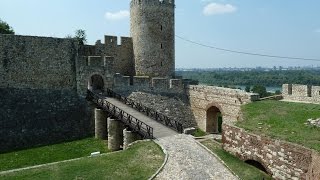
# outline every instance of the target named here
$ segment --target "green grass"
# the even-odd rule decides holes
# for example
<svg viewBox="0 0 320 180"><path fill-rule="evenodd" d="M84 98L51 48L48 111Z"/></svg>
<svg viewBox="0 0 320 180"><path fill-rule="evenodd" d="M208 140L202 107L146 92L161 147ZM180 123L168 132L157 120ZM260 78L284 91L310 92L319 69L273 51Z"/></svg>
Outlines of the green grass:
<svg viewBox="0 0 320 180"><path fill-rule="evenodd" d="M251 103L243 106L242 109L243 113L244 121L238 122L236 125L249 131L258 134L263 134L273 138L281 139L287 141L299 144L309 148L314 149L320 152L320 128L308 126L304 124L308 119L313 118L320 118L320 105L299 103L295 103L278 101L263 101Z"/></svg>
<svg viewBox="0 0 320 180"><path fill-rule="evenodd" d="M91 152L99 151L102 153L108 152L107 148L106 141L97 140L93 138L88 138L86 139L70 142L41 147L19 151L4 154L0 154L0 171L3 171L7 170L20 168L42 164L60 161L64 160L77 158L85 156L89 156Z"/></svg>
<svg viewBox="0 0 320 180"><path fill-rule="evenodd" d="M264 179L267 180L272 179L272 178L263 172L256 168L252 166L247 164L236 157L230 154L222 149L221 145L220 145L216 143L211 140L208 140L201 143L204 145L223 160L234 173L238 175L241 179L248 180L260 180Z"/></svg>
<svg viewBox="0 0 320 180"><path fill-rule="evenodd" d="M192 135L195 137L201 137L207 135L207 133L198 128L196 128L196 130Z"/></svg>
<svg viewBox="0 0 320 180"><path fill-rule="evenodd" d="M116 153L112 153L92 158L84 158L79 160L61 163L45 167L17 172L4 175L0 175L0 179L5 180L17 180L21 179L26 180L34 180L51 179L55 180L66 179L89 179L87 180L108 179L126 180L135 179L148 179L161 165L164 159L164 155L160 147L150 140L149 142L142 142L134 145L128 150Z"/></svg>

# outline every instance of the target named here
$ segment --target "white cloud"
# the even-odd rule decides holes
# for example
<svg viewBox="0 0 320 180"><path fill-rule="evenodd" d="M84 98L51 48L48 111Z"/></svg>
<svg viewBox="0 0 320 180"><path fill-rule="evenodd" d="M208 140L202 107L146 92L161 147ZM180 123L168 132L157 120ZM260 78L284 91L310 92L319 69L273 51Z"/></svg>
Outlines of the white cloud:
<svg viewBox="0 0 320 180"><path fill-rule="evenodd" d="M113 21L122 20L128 18L130 15L129 11L125 10L120 10L122 11L114 12L106 12L105 17L108 20Z"/></svg>
<svg viewBox="0 0 320 180"><path fill-rule="evenodd" d="M221 14L232 13L236 11L237 9L238 8L230 4L225 4L213 3L209 3L209 4L205 6L203 10L203 14L207 16Z"/></svg>

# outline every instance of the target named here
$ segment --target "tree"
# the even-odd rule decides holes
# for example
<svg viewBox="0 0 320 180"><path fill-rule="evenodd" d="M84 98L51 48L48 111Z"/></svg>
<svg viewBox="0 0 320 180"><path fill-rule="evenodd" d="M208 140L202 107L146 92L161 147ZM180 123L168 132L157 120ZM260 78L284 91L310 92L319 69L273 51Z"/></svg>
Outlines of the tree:
<svg viewBox="0 0 320 180"><path fill-rule="evenodd" d="M75 37L79 42L79 44L83 45L87 43L87 36L85 30L79 29L75 31L75 35L74 39Z"/></svg>
<svg viewBox="0 0 320 180"><path fill-rule="evenodd" d="M250 92L250 86L246 86L245 89L246 92Z"/></svg>
<svg viewBox="0 0 320 180"><path fill-rule="evenodd" d="M13 31L12 27L8 26L10 25L4 21L3 22L0 18L0 34L15 34L14 29Z"/></svg>
<svg viewBox="0 0 320 180"><path fill-rule="evenodd" d="M276 90L275 93L275 95L280 95L281 93L281 91L280 90Z"/></svg>
<svg viewBox="0 0 320 180"><path fill-rule="evenodd" d="M259 94L261 98L269 96L268 95L268 94L266 90L266 87L265 87L261 85L254 85L252 89L253 94L254 93L258 93Z"/></svg>

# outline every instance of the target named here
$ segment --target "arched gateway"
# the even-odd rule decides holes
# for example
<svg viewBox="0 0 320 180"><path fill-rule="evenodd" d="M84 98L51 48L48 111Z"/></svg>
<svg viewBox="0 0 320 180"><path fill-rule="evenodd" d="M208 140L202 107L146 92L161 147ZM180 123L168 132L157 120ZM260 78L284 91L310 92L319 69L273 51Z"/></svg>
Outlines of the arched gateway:
<svg viewBox="0 0 320 180"><path fill-rule="evenodd" d="M98 91L104 91L104 81L101 75L95 74L91 76L88 81L88 88L89 90Z"/></svg>
<svg viewBox="0 0 320 180"><path fill-rule="evenodd" d="M211 107L207 109L206 114L206 132L211 133L219 134L222 133L222 116L221 112L219 108L215 106L211 106Z"/></svg>

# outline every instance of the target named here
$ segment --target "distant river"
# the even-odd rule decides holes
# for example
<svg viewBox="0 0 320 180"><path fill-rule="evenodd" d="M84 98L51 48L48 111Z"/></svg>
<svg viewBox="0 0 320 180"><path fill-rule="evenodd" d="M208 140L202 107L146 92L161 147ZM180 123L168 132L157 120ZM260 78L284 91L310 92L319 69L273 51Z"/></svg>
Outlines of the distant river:
<svg viewBox="0 0 320 180"><path fill-rule="evenodd" d="M282 87L280 86L267 86L266 89L268 92L275 93L275 91L280 90L282 93ZM245 90L245 87L247 86L243 85L237 85L234 87L241 88L243 90ZM202 85L206 85L208 84L204 84ZM233 86L232 84L231 86Z"/></svg>
<svg viewBox="0 0 320 180"><path fill-rule="evenodd" d="M272 92L273 93L278 90L280 90L282 93L282 87L278 86L267 86L266 89L268 92ZM238 85L235 87L240 88L243 90L245 90L245 87L247 86L242 85Z"/></svg>

